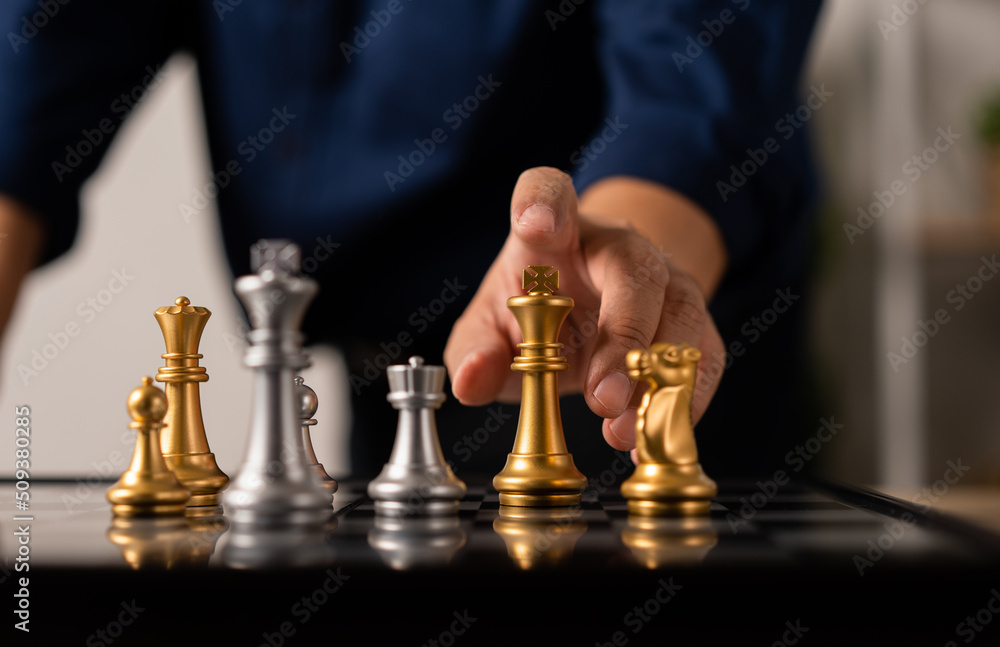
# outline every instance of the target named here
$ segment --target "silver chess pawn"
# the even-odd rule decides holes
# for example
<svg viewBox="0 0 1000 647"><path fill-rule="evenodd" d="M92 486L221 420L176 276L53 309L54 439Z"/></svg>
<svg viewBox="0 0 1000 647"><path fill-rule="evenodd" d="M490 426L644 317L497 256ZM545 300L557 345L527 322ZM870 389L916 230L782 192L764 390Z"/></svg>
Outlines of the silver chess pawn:
<svg viewBox="0 0 1000 647"><path fill-rule="evenodd" d="M249 344L244 363L254 371L254 398L248 445L244 461L224 499L233 523L260 526L276 526L324 523L331 513L330 495L321 485L309 465L304 448L293 377L310 363L302 348L301 320L319 288L311 278L299 276L300 254L297 246L286 240L262 240L251 247L251 265L256 274L237 278L235 289L250 317L253 328L248 334Z"/></svg>
<svg viewBox="0 0 1000 647"><path fill-rule="evenodd" d="M323 466L319 462L314 450L311 439L310 427L317 424L313 418L318 408L318 401L315 391L305 384L303 377L295 377L295 389L296 399L299 405L299 415L302 428L302 438L307 461L323 487L330 494L331 502L338 487L337 481L330 477Z"/></svg>
<svg viewBox="0 0 1000 647"><path fill-rule="evenodd" d="M399 413L397 433L390 459L376 479L370 482L367 489L369 495L375 502L376 513L390 516L457 514L460 499L466 494L466 485L455 476L442 454L433 411L445 401L444 387L445 367L424 365L422 357L410 357L408 365L395 365L387 368L390 392L386 398Z"/></svg>

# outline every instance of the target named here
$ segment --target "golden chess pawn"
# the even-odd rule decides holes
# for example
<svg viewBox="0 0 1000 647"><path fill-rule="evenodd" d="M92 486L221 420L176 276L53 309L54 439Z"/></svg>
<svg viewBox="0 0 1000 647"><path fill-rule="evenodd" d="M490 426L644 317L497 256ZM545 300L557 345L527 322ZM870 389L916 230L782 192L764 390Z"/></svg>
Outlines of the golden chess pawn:
<svg viewBox="0 0 1000 647"><path fill-rule="evenodd" d="M133 420L129 427L137 430L135 450L130 467L108 491L106 495L114 515L126 517L183 514L192 493L182 486L174 474L168 467L161 452L159 430L164 426L162 422L167 410L167 401L163 392L152 384L152 378L144 377L141 386L132 391L128 400L128 411Z"/></svg>
<svg viewBox="0 0 1000 647"><path fill-rule="evenodd" d="M502 471L493 478L493 485L498 492L501 505L518 506L578 506L588 480L576 468L572 456L567 450L561 419L558 386L558 372L568 370L568 361L559 353L563 345L557 341L561 326L574 306L573 298L552 294L558 287L558 270L546 275L552 266L530 266L523 272L523 288L529 291L527 295L511 297L506 303L522 331L523 343L517 344L522 354L514 358L511 369L522 373L522 396L518 425L513 448Z"/></svg>
<svg viewBox="0 0 1000 647"><path fill-rule="evenodd" d="M164 458L182 484L192 492L187 511L188 516L211 516L221 514L220 493L228 486L229 478L218 466L209 446L204 427L200 401L199 384L209 379L205 369L199 366L199 361L203 356L197 352L202 333L211 313L208 309L190 305L190 300L183 296L175 299L175 305L158 308L154 314L163 334L167 352L161 356L167 364L156 374L156 380L165 384L169 406L161 439Z"/></svg>
<svg viewBox="0 0 1000 647"><path fill-rule="evenodd" d="M626 361L630 377L648 380L650 388L644 395L637 413L636 438L638 461L634 474L622 484L621 493L627 499L630 514L649 516L662 515L706 515L718 490L715 482L705 475L699 462L693 428L691 406L700 351L685 344L657 343L647 350L632 350L627 354Z"/></svg>

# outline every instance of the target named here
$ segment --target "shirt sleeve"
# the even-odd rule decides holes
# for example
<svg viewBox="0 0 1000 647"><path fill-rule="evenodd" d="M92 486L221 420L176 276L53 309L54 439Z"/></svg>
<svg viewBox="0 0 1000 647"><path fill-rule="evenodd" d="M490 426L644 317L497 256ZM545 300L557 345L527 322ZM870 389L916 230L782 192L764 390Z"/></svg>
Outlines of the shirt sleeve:
<svg viewBox="0 0 1000 647"><path fill-rule="evenodd" d="M802 62L819 6L820 0L616 0L603 2L595 8L599 34L598 55L605 81L607 118L573 163L578 192L605 176L629 175L657 182L681 192L703 208L718 223L729 252L731 270L737 268L762 252L770 237L783 235L814 199L815 185L809 161L807 137L798 93Z"/></svg>
<svg viewBox="0 0 1000 647"><path fill-rule="evenodd" d="M6 42L0 48L0 191L40 215L48 232L42 263L64 253L74 242L78 225L80 187L98 165L123 120L144 94L162 80L161 66L182 39L183 28L176 9L185 2L114 0L91 2L57 0L4 0L0 5L0 31Z"/></svg>

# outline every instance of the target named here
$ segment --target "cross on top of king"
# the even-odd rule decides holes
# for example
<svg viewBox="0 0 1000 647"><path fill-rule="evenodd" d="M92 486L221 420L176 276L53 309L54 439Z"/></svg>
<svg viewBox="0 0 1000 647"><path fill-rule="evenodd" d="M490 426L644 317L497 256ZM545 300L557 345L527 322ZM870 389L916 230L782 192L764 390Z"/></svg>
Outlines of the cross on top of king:
<svg viewBox="0 0 1000 647"><path fill-rule="evenodd" d="M531 265L523 270L522 289L528 290L529 295L546 295L554 293L559 287L559 274L558 270L554 270L549 274L545 274L551 270L553 266L535 265Z"/></svg>

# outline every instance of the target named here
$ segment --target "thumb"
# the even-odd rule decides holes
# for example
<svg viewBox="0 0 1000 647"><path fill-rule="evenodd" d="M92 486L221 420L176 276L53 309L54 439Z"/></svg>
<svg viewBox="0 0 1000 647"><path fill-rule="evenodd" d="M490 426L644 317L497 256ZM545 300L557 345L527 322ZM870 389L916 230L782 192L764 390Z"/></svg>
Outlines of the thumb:
<svg viewBox="0 0 1000 647"><path fill-rule="evenodd" d="M520 243L524 251L536 258L541 254L550 255L574 251L580 246L577 222L577 196L570 177L557 169L546 167L538 167L527 170L520 175L513 191L511 205L511 243Z"/></svg>

